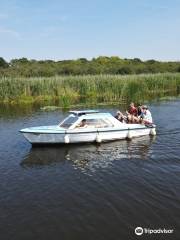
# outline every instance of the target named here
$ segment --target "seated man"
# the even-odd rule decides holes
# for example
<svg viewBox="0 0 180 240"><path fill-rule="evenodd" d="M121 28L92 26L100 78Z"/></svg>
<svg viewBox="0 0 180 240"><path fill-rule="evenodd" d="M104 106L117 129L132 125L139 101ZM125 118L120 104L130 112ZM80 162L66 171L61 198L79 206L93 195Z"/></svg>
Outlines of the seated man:
<svg viewBox="0 0 180 240"><path fill-rule="evenodd" d="M86 119L84 119L80 122L81 123L77 125L76 128L84 128L88 127Z"/></svg>
<svg viewBox="0 0 180 240"><path fill-rule="evenodd" d="M153 122L151 113L146 105L145 105L143 106L142 107L142 112L140 116L141 120L141 123L146 124L152 124Z"/></svg>

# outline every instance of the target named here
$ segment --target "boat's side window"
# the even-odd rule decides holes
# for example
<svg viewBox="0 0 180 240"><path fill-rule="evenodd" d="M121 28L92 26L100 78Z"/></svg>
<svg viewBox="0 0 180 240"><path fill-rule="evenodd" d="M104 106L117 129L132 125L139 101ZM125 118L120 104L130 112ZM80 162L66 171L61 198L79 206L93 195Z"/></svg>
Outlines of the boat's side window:
<svg viewBox="0 0 180 240"><path fill-rule="evenodd" d="M88 127L102 128L107 127L112 127L112 123L108 122L106 119L87 119L87 123Z"/></svg>
<svg viewBox="0 0 180 240"><path fill-rule="evenodd" d="M86 123L88 127L90 127L95 128L98 123L98 119L86 119Z"/></svg>

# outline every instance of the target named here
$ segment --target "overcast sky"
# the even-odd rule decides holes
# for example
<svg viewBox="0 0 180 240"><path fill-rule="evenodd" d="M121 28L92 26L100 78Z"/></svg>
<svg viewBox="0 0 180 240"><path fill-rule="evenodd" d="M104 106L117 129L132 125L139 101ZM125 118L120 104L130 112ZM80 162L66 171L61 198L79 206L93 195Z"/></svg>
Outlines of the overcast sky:
<svg viewBox="0 0 180 240"><path fill-rule="evenodd" d="M26 57L30 59L52 59L56 60L69 59L76 59L81 57L90 58L100 56L118 56L124 58L133 58L165 60L180 60L180 0L0 0L0 56L8 60L15 58Z"/></svg>

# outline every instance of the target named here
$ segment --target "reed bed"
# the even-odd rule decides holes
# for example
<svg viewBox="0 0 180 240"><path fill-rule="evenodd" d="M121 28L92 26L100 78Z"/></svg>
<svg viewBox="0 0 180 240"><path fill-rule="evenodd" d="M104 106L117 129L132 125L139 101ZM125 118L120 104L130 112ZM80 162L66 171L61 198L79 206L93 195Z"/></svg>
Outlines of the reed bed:
<svg viewBox="0 0 180 240"><path fill-rule="evenodd" d="M171 96L176 96L180 94L180 73L163 73L159 74L123 75L93 75L77 76L59 76L47 78L42 77L38 78L16 78L4 77L0 79L0 102L15 103L28 103L41 102L54 103L59 106L66 107L80 103L99 103L127 102L131 101L142 102L161 98Z"/></svg>

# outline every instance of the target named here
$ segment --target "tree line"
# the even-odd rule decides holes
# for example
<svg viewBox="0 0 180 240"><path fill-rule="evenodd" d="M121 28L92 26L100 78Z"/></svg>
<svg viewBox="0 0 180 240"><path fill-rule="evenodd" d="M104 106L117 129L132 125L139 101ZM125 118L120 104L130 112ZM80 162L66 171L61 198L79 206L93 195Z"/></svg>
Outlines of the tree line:
<svg viewBox="0 0 180 240"><path fill-rule="evenodd" d="M103 56L99 56L99 57L88 60L85 58L81 58L74 60L64 60L60 61L46 60L38 60L23 58L17 59L13 59L9 62L5 61L1 56L0 59L0 76L15 77L50 77L60 75L85 75L108 74L124 75L127 74L134 74L151 73L180 72L180 61L173 61L166 62L154 60L148 60L144 61L138 58L131 59L121 58L115 56L109 57Z"/></svg>

